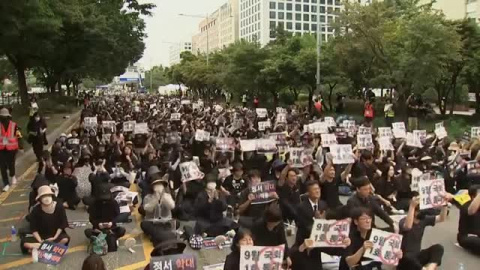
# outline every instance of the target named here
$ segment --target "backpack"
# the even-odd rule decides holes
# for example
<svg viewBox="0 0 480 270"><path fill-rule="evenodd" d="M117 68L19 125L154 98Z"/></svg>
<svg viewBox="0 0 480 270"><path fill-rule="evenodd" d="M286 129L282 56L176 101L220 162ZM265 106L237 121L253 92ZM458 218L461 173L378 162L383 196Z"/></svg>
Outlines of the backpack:
<svg viewBox="0 0 480 270"><path fill-rule="evenodd" d="M91 241L89 247L89 253L103 256L101 255L106 255L108 252L107 235L103 233L101 233L97 236L93 236L91 237Z"/></svg>

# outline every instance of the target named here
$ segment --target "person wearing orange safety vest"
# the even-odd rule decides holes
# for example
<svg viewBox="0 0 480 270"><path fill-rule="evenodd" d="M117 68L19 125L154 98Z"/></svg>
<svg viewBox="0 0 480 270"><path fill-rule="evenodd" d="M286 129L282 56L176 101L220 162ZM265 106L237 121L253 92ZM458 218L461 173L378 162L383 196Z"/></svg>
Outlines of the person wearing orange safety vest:
<svg viewBox="0 0 480 270"><path fill-rule="evenodd" d="M3 191L7 192L10 188L9 176L11 179L11 185L15 185L17 181L15 175L15 156L18 150L23 149L21 142L21 134L18 127L16 123L11 120L11 116L9 110L6 108L2 108L0 111L0 168L2 179L4 184Z"/></svg>

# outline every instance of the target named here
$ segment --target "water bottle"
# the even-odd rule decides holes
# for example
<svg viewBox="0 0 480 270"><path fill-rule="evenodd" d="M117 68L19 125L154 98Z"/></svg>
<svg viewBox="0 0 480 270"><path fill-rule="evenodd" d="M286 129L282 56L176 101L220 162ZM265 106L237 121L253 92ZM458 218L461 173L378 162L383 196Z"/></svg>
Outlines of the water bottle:
<svg viewBox="0 0 480 270"><path fill-rule="evenodd" d="M15 227L16 226L12 226L11 229L11 242L16 242L17 240L17 231Z"/></svg>
<svg viewBox="0 0 480 270"><path fill-rule="evenodd" d="M463 263L459 263L458 266L458 270L465 270L465 268Z"/></svg>

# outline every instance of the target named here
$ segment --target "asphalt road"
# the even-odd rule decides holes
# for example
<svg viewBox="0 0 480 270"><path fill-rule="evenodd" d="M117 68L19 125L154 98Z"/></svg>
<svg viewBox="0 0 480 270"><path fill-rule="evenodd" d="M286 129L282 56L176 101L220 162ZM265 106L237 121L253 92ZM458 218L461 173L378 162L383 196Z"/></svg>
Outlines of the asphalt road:
<svg viewBox="0 0 480 270"><path fill-rule="evenodd" d="M21 227L24 222L23 218L26 212L28 204L28 196L30 189L30 184L35 174L36 166L26 152L26 156L21 158L21 164L18 164L20 180L16 187L7 193L0 194L0 269L47 269L46 265L39 263L33 264L30 257L21 254L18 242L10 242L9 236L11 226ZM461 248L455 245L458 219L458 209L452 207L447 221L432 227L427 228L424 236L423 247L427 247L438 242L444 246L445 252L442 269L453 270L458 269L459 263L463 263L466 270L479 269L480 258L470 254ZM149 255L153 247L148 239L143 236L139 224L138 214L134 214L132 223L123 225L127 228L127 236L120 240L120 245L118 251L107 255L103 257L108 269L143 269L148 263L150 259ZM71 242L67 253L62 260L61 264L55 268L62 269L80 269L82 262L88 255L86 251L88 242L83 232L87 227L77 227L66 232L71 236ZM199 252L187 249L185 253L196 253L200 268L207 265L222 263L230 249L219 249L203 250ZM84 207L80 206L76 211L66 210L70 222L77 221L88 221L88 216ZM137 239L134 248L135 253L130 253L124 246L124 240L129 237ZM69 124L65 123L61 128L68 129ZM294 236L288 238L290 245ZM336 269L335 265L329 269ZM341 200L346 201L347 197Z"/></svg>

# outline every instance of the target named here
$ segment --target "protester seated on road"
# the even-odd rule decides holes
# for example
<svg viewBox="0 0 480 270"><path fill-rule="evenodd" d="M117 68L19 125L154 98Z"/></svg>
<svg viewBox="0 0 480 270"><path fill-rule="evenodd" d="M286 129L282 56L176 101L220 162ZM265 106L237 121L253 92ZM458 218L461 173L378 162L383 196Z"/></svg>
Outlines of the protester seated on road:
<svg viewBox="0 0 480 270"><path fill-rule="evenodd" d="M371 185L369 180L365 176L355 181L356 188L356 192L347 202L347 206L350 211L358 207L363 207L367 208L377 216L379 217L389 225L389 230L392 232L398 232L398 228L390 217L381 207L378 203L375 197L371 195ZM372 223L375 228L375 221L374 216Z"/></svg>
<svg viewBox="0 0 480 270"><path fill-rule="evenodd" d="M175 206L175 202L172 197L168 182L168 173L162 176L160 173L156 173L150 177L151 181L151 190L149 194L145 196L143 203L143 208L145 212L145 220L141 222L141 227L144 233L149 236L154 246L155 246L168 239L172 239L172 233L174 237L176 235L172 232L177 228L172 226L172 211Z"/></svg>
<svg viewBox="0 0 480 270"><path fill-rule="evenodd" d="M38 202L36 199L38 195L38 189L42 186L47 186L50 184L47 180L43 174L37 174L31 184L31 189L32 189L29 194L29 201L28 212L30 213L34 206L38 204Z"/></svg>
<svg viewBox="0 0 480 270"><path fill-rule="evenodd" d="M74 167L73 175L77 178L78 184L76 190L77 194L81 199L87 197L91 195L91 185L89 179L89 175L93 172L92 168L92 164L90 160L91 158L91 152L86 149L81 151L80 158Z"/></svg>
<svg viewBox="0 0 480 270"><path fill-rule="evenodd" d="M262 183L261 174L258 170L251 170L249 173L248 187L243 190L240 196L240 199L238 211L240 216L239 221L239 225L246 228L252 228L255 221L260 219L263 215L268 205L268 203L251 204L255 200L255 196L251 192L251 187ZM269 199L278 200L279 198L276 192L272 192L269 196Z"/></svg>
<svg viewBox="0 0 480 270"><path fill-rule="evenodd" d="M76 188L78 184L76 177L72 175L73 165L68 161L63 167L61 173L58 174L56 182L58 186L59 190L58 198L63 201L63 206L68 209L75 210L76 206L80 203L80 199L76 193Z"/></svg>
<svg viewBox="0 0 480 270"><path fill-rule="evenodd" d="M228 255L227 255L224 266L224 270L240 270L240 252L241 246L254 246L254 242L252 238L252 233L246 229L240 229L235 235L232 241L231 250L233 251Z"/></svg>
<svg viewBox="0 0 480 270"><path fill-rule="evenodd" d="M230 218L224 217L223 212L227 210L226 198L217 190L216 183L217 180L215 175L210 174L206 176L206 188L198 194L195 203L195 213L196 221L194 229L195 234L200 235L206 234L208 236L214 237L225 234L227 232L233 229L238 229L238 225Z"/></svg>
<svg viewBox="0 0 480 270"><path fill-rule="evenodd" d="M444 197L445 201L445 206L443 206L439 216L432 216L426 215L419 210L419 197L414 197L411 202L406 218L402 219L399 224L401 234L403 235L402 244L403 257L399 264L399 269L407 269L420 270L424 268L429 269L437 269L441 264L444 251L444 247L439 244L435 244L425 249L421 249L424 231L427 226L435 226L437 223L445 221L447 216L448 210L446 203L452 198L451 194L446 193Z"/></svg>
<svg viewBox="0 0 480 270"><path fill-rule="evenodd" d="M122 186L128 188L129 188L131 184L129 180L130 176L130 175L125 169L123 165L123 159L121 156L118 156L114 157L114 166L112 169L112 173L110 174L111 182L113 185L118 186Z"/></svg>
<svg viewBox="0 0 480 270"><path fill-rule="evenodd" d="M166 240L159 244L155 246L150 255L152 257L157 257L174 255L178 255L183 253L186 247L186 245L183 241L175 239L176 238L172 238L167 240ZM146 270L150 270L150 264L149 264L143 269Z"/></svg>
<svg viewBox="0 0 480 270"><path fill-rule="evenodd" d="M372 231L373 225L373 212L367 208L361 207L356 207L351 212L351 217L355 226L352 226L350 233L350 244L346 249L344 254L341 259L340 266L340 270L354 269L359 270L382 269L382 263L380 262L372 261L364 257L365 252L373 247L373 242L368 240ZM396 254L398 258L402 258L403 254L400 249Z"/></svg>
<svg viewBox="0 0 480 270"><path fill-rule="evenodd" d="M174 210L174 218L184 221L194 220L195 208L195 202L198 195L203 191L205 187L204 183L203 178L200 178L195 180L184 183L182 185L178 192L176 200L176 206ZM177 168L177 172L180 170Z"/></svg>
<svg viewBox="0 0 480 270"><path fill-rule="evenodd" d="M248 186L247 182L244 178L243 164L240 162L235 162L233 166L232 174L225 179L221 184L220 189L224 195L226 195L228 204L236 209L238 206L239 201L241 192Z"/></svg>
<svg viewBox="0 0 480 270"><path fill-rule="evenodd" d="M95 200L92 206L88 208L89 220L93 227L92 229L85 229L85 235L90 240L92 236L96 236L102 233L107 235L108 250L109 252L117 250L116 240L124 236L126 231L124 227L117 226L115 219L120 213L119 205L113 198L110 189L106 186L101 186L101 190L99 191L98 196Z"/></svg>
<svg viewBox="0 0 480 270"><path fill-rule="evenodd" d="M67 216L64 208L61 203L58 203L53 200L54 193L49 186L45 185L38 188L38 194L36 197L36 201L40 203L33 208L30 214L30 226L33 236L33 237L24 239L21 243L22 251L26 253L39 248L42 242L46 241L58 243L65 245L68 245L70 238L65 230L68 226Z"/></svg>
<svg viewBox="0 0 480 270"><path fill-rule="evenodd" d="M473 185L469 188L468 193L471 198L471 200L460 207L460 213L458 229L457 240L459 245L465 249L477 255L480 255L480 196L478 193L480 189L480 185Z"/></svg>
<svg viewBox="0 0 480 270"><path fill-rule="evenodd" d="M110 176L105 167L105 159L98 159L95 163L95 170L89 176L89 181L91 185L91 195L82 199L82 201L87 207L92 205L100 190L101 190L101 186L106 185L109 189L113 187L113 184L110 183Z"/></svg>
<svg viewBox="0 0 480 270"><path fill-rule="evenodd" d="M83 262L81 270L107 270L107 269L104 262L100 256L96 254L92 254L85 258L85 260Z"/></svg>

